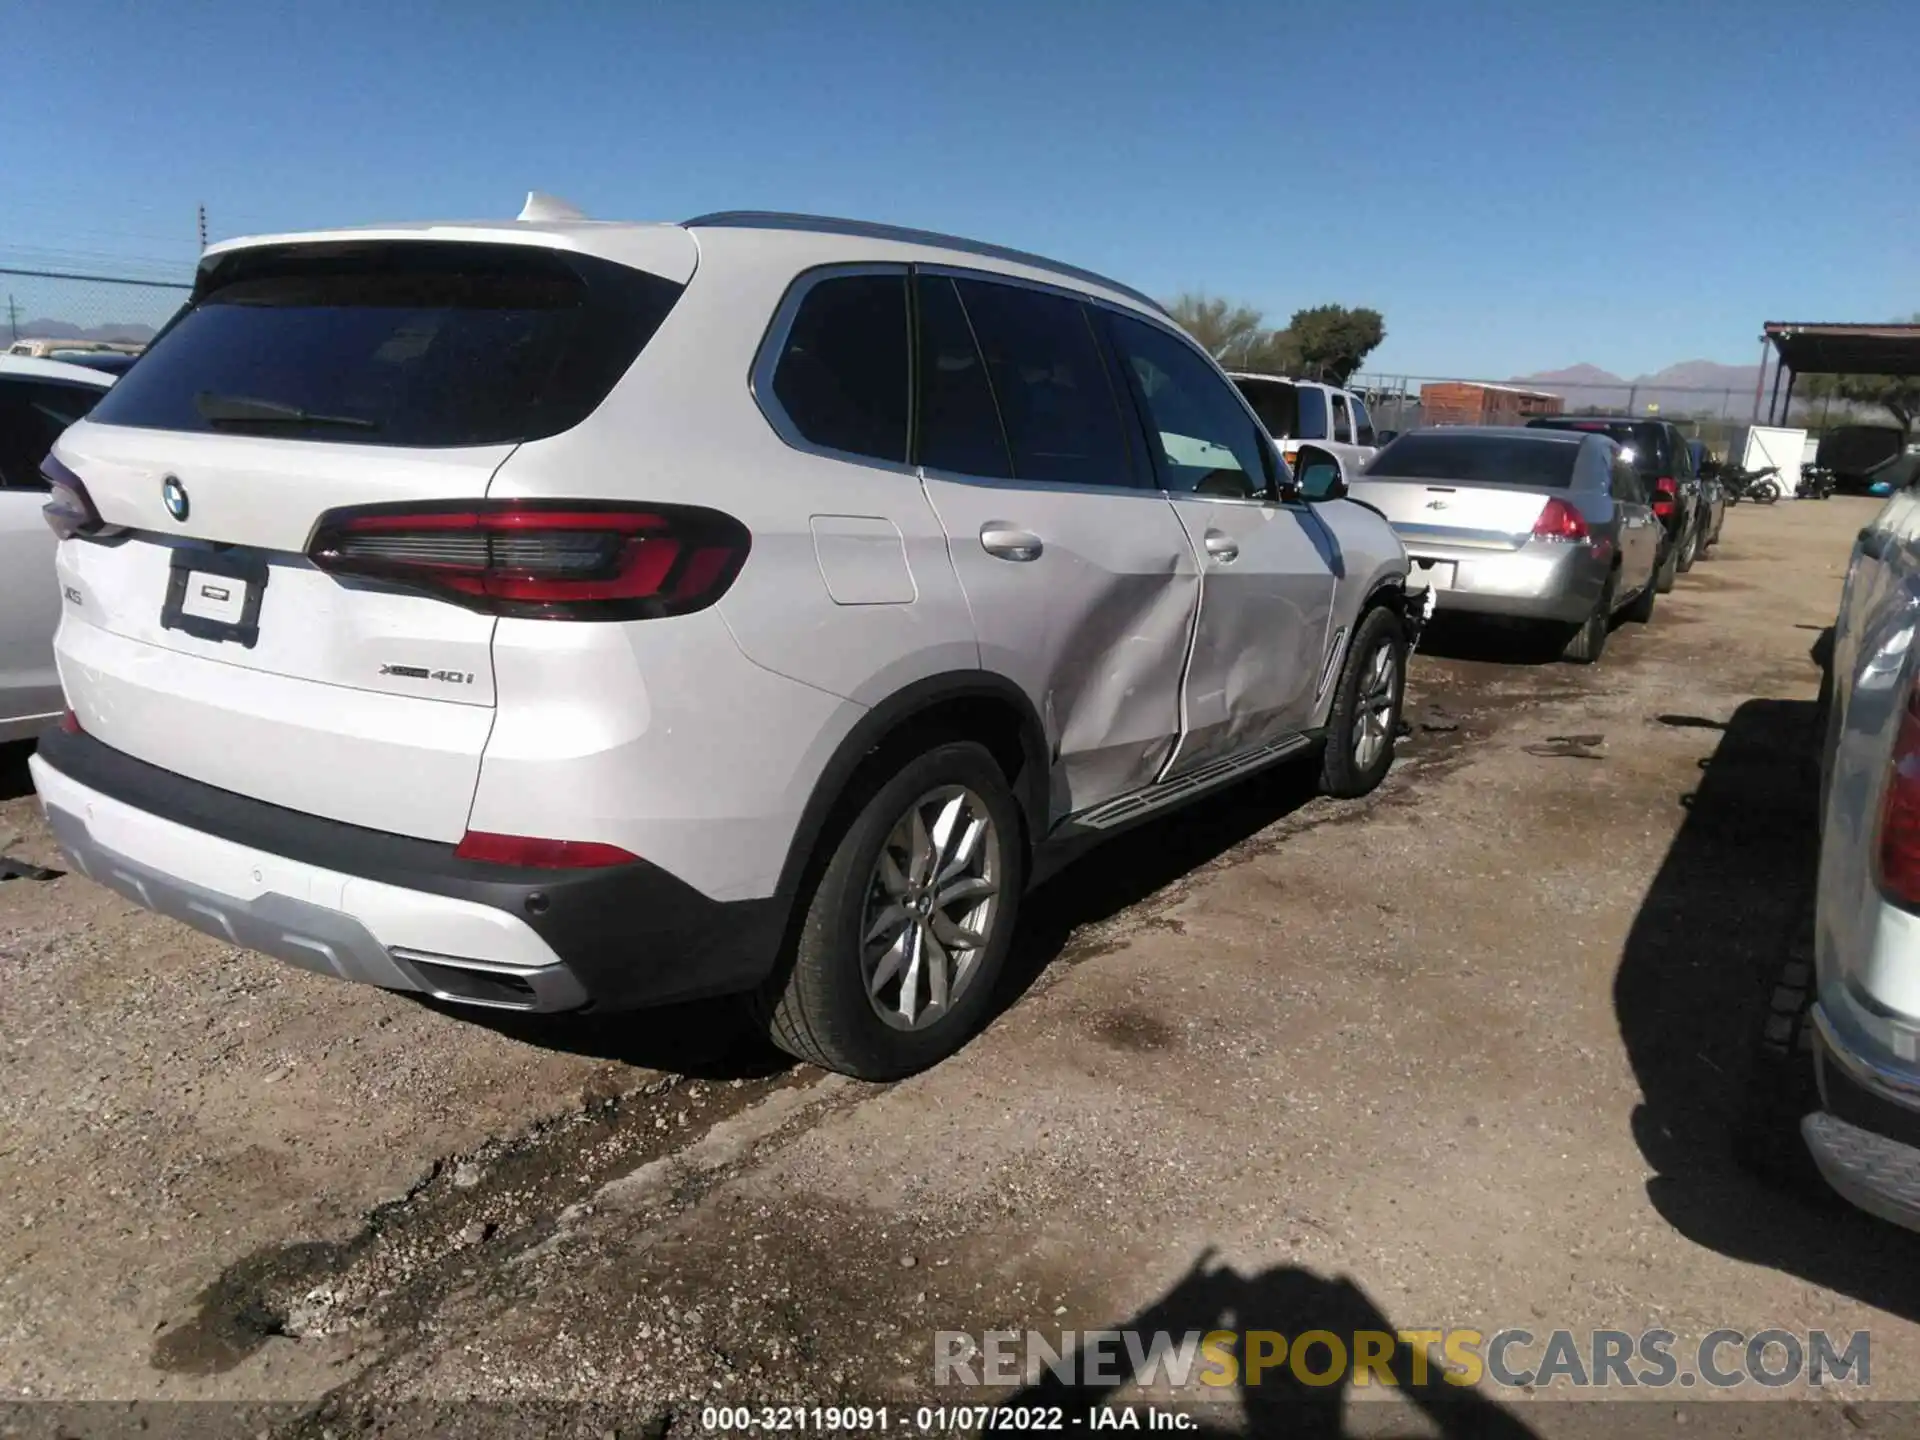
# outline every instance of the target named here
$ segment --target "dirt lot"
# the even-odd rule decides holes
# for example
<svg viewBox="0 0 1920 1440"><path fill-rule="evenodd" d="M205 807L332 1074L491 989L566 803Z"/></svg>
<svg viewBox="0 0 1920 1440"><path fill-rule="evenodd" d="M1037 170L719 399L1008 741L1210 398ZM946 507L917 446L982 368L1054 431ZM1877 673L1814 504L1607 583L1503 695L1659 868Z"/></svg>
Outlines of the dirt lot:
<svg viewBox="0 0 1920 1440"><path fill-rule="evenodd" d="M0 883L0 1397L319 1402L306 1424L335 1427L359 1405L404 1401L397 1428L453 1424L452 1401L593 1400L581 1433L679 1433L706 1400L959 1399L929 1388L935 1330L1150 1329L1560 1328L1872 1331L1871 1386L1829 1386L1821 1406L1738 1407L1748 1433L1895 1433L1867 1400L1920 1399L1920 1243L1831 1204L1804 1180L1773 1122L1793 1105L1799 1061L1754 1070L1772 1006L1804 966L1817 653L1867 501L1733 511L1723 544L1591 669L1533 663L1497 634L1443 627L1414 668L1401 763L1380 793L1357 805L1313 799L1301 773L1280 773L1117 842L1030 899L1007 1012L958 1059L903 1085L870 1088L783 1065L740 1036L720 1006L594 1023L492 1025L290 970L140 912L78 877ZM1310 1435L1378 1429L1555 1435L1593 1426L1588 1408L1492 1387L1417 1397L1425 1419L1354 1389L1293 1387ZM0 851L58 864L13 754L0 777ZM461 1410L461 1429L524 1428L538 1412ZM1664 1430L1682 1391L1631 1410Z"/></svg>

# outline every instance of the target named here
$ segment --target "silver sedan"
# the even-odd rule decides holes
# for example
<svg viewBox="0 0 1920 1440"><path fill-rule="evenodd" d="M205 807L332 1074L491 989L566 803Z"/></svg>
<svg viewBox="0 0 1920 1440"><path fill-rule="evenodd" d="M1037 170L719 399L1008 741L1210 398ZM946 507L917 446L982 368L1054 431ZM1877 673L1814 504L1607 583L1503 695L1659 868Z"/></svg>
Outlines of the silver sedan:
<svg viewBox="0 0 1920 1440"><path fill-rule="evenodd" d="M1512 428L1457 428L1403 434L1382 450L1351 489L1352 497L1381 511L1399 535L1413 564L1408 583L1433 587L1440 610L1507 617L1551 626L1563 635L1566 659L1589 663L1599 658L1616 612L1642 623L1652 617L1660 530L1631 458L1606 435Z"/></svg>

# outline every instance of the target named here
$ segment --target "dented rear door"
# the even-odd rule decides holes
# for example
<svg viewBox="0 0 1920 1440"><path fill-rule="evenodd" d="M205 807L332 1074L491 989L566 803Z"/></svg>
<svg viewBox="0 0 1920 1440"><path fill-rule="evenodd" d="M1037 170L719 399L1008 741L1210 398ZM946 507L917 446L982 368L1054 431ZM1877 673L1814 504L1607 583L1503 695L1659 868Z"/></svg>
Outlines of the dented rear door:
<svg viewBox="0 0 1920 1440"><path fill-rule="evenodd" d="M954 566L972 612L984 667L1018 683L1040 714L1052 752L1052 813L1056 819L1148 785L1159 777L1179 741L1182 680L1201 583L1190 544L1169 500L1152 482L1122 429L1118 399L1083 304L1047 291L925 271L919 278L922 473L926 490L948 536Z"/></svg>

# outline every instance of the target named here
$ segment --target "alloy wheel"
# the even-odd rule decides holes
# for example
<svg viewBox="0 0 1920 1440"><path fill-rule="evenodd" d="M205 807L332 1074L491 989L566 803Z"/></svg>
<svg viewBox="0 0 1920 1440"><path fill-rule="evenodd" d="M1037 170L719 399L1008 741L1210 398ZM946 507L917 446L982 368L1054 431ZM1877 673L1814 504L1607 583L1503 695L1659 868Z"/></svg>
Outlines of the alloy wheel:
<svg viewBox="0 0 1920 1440"><path fill-rule="evenodd" d="M1362 674L1352 728L1352 742L1355 765L1362 771L1370 770L1391 739L1394 705L1397 698L1398 678L1394 647L1389 643L1381 643L1371 655Z"/></svg>
<svg viewBox="0 0 1920 1440"><path fill-rule="evenodd" d="M862 916L862 973L869 1002L885 1024L900 1030L921 1031L944 1019L973 982L993 934L1002 882L999 835L984 800L966 786L952 785L935 789L914 802L891 828L875 863Z"/></svg>

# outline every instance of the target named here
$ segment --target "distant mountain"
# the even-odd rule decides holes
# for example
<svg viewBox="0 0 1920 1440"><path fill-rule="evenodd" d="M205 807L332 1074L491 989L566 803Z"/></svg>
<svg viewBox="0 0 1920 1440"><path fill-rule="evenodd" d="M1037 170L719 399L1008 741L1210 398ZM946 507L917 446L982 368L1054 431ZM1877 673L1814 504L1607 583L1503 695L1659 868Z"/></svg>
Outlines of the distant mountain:
<svg viewBox="0 0 1920 1440"><path fill-rule="evenodd" d="M1516 377L1512 383L1550 390L1563 395L1570 407L1594 406L1619 409L1631 404L1636 413L1646 413L1651 405L1669 414L1699 413L1722 414L1735 418L1749 415L1759 371L1757 366L1731 366L1703 359L1677 363L1653 373L1627 379L1587 363Z"/></svg>
<svg viewBox="0 0 1920 1440"><path fill-rule="evenodd" d="M42 318L21 322L18 327L19 339L83 340L109 342L144 343L151 340L156 332L155 327L143 324L119 324L109 323L92 326L80 326L70 322Z"/></svg>

